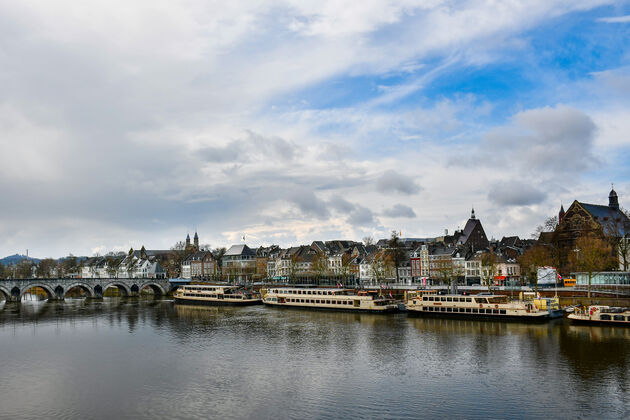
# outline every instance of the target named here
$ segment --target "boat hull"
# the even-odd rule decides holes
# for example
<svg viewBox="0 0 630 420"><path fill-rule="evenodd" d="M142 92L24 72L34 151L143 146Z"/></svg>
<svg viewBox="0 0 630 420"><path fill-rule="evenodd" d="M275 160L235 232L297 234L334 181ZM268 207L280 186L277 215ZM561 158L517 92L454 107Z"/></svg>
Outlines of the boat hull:
<svg viewBox="0 0 630 420"><path fill-rule="evenodd" d="M620 327L630 327L630 322L625 321L605 320L595 320L579 318L572 318L570 315L569 318L572 324L581 325L613 326Z"/></svg>
<svg viewBox="0 0 630 420"><path fill-rule="evenodd" d="M369 313L382 314L386 313L389 314L394 313L399 311L397 307L383 309L381 310L365 308L323 307L313 306L289 305L285 304L269 303L264 302L265 305L271 307L304 310L326 311L335 312L346 312Z"/></svg>
<svg viewBox="0 0 630 420"><path fill-rule="evenodd" d="M203 300L175 298L174 300L176 304L200 305L217 306L247 306L258 305L262 304L262 299L258 299L239 301L213 300Z"/></svg>
<svg viewBox="0 0 630 420"><path fill-rule="evenodd" d="M407 314L411 316L436 318L480 320L487 321L510 322L535 323L541 323L549 321L551 318L548 314L533 316L507 315L498 315L462 313L444 312L436 312L420 311L408 309Z"/></svg>

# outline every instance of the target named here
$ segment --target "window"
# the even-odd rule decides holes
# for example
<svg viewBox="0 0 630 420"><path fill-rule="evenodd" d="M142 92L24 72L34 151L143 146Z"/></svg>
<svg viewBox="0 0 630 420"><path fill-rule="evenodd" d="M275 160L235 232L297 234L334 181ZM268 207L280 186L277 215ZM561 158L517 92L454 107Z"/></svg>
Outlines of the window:
<svg viewBox="0 0 630 420"><path fill-rule="evenodd" d="M624 321L624 316L622 315L615 315L614 318L615 321Z"/></svg>

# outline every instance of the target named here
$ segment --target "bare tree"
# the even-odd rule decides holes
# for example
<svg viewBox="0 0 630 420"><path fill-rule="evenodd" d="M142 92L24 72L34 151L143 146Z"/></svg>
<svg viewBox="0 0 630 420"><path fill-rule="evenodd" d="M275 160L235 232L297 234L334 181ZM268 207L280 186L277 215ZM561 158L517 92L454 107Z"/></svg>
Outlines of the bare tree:
<svg viewBox="0 0 630 420"><path fill-rule="evenodd" d="M15 268L15 274L16 278L20 278L22 279L27 278L31 278L32 276L32 271L33 263L31 260L25 259L17 263L14 268Z"/></svg>
<svg viewBox="0 0 630 420"><path fill-rule="evenodd" d="M292 284L295 285L296 281L296 275L298 271L298 265L300 261L299 253L297 252L292 255L291 254L289 265L289 277Z"/></svg>
<svg viewBox="0 0 630 420"><path fill-rule="evenodd" d="M321 282L322 278L327 274L328 270L328 257L322 252L318 252L314 257L312 263L313 269L316 274L318 278L318 283Z"/></svg>
<svg viewBox="0 0 630 420"><path fill-rule="evenodd" d="M453 260L450 255L444 256L446 257L435 260L432 269L432 273L434 273L438 280L442 283L446 283L450 289L453 277L454 277L456 269Z"/></svg>
<svg viewBox="0 0 630 420"><path fill-rule="evenodd" d="M4 279L10 276L10 271L4 264L0 263L0 279Z"/></svg>
<svg viewBox="0 0 630 420"><path fill-rule="evenodd" d="M60 274L67 276L68 274L76 272L78 268L78 263L77 258L73 254L69 254L68 256L63 258L60 262L61 272Z"/></svg>
<svg viewBox="0 0 630 420"><path fill-rule="evenodd" d="M391 234L386 251L386 255L394 266L395 275L396 283L399 283L399 277L398 268L402 262L406 259L407 256L402 243L400 241L398 236L398 232L392 230Z"/></svg>
<svg viewBox="0 0 630 420"><path fill-rule="evenodd" d="M377 284L383 283L386 277L387 270L388 260L385 254L380 252L372 256L370 267L371 274Z"/></svg>
<svg viewBox="0 0 630 420"><path fill-rule="evenodd" d="M625 210L621 210L622 215L617 217L612 217L611 219L603 221L602 226L604 236L609 243L618 261L617 267L626 272L630 267L630 222Z"/></svg>
<svg viewBox="0 0 630 420"><path fill-rule="evenodd" d="M486 252L481 255L481 277L487 286L489 292L492 292L491 288L494 283L494 278L497 266L499 261L498 257L495 253L491 252Z"/></svg>
<svg viewBox="0 0 630 420"><path fill-rule="evenodd" d="M570 258L574 260L574 264L576 268L588 274L588 285L587 290L589 299L591 296L591 286L593 273L605 270L611 266L612 260L611 254L612 250L610 245L602 239L590 236L583 236L577 239L575 252Z"/></svg>
<svg viewBox="0 0 630 420"><path fill-rule="evenodd" d="M365 236L362 240L363 244L367 247L373 245L374 245L374 238L371 236Z"/></svg>
<svg viewBox="0 0 630 420"><path fill-rule="evenodd" d="M525 251L518 259L521 268L521 272L526 274L531 283L533 281L537 292L538 284L537 273L538 267L553 265L553 258L549 248L538 244Z"/></svg>
<svg viewBox="0 0 630 420"><path fill-rule="evenodd" d="M216 271L219 278L220 279L224 278L223 277L223 273L222 268L223 257L227 251L225 247L218 247L211 251L216 263Z"/></svg>
<svg viewBox="0 0 630 420"><path fill-rule="evenodd" d="M111 256L106 258L106 271L108 275L112 278L115 278L117 274L120 261L119 259L113 256Z"/></svg>
<svg viewBox="0 0 630 420"><path fill-rule="evenodd" d="M51 258L47 258L40 261L38 265L36 270L38 277L51 278L54 271L57 266L57 261Z"/></svg>
<svg viewBox="0 0 630 420"><path fill-rule="evenodd" d="M542 225L539 225L531 236L535 239L539 238L542 232L554 232L557 227L559 223L558 216L553 216L547 218Z"/></svg>
<svg viewBox="0 0 630 420"><path fill-rule="evenodd" d="M350 274L351 270L351 266L353 258L351 254L349 253L345 253L342 255L341 264L341 273L344 285L347 284L347 280Z"/></svg>

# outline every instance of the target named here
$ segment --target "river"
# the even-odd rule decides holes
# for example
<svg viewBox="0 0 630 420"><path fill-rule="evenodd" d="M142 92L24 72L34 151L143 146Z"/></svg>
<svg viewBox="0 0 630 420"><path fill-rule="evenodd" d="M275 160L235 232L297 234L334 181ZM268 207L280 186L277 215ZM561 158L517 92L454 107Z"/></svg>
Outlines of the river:
<svg viewBox="0 0 630 420"><path fill-rule="evenodd" d="M630 329L593 326L573 326L563 319L540 325L510 323L412 318L404 314L384 315L269 308L261 306L236 308L175 306L170 300L106 298L102 301L75 299L57 302L0 303L0 419L36 418L94 419L117 418L263 418L396 418L630 418Z"/></svg>

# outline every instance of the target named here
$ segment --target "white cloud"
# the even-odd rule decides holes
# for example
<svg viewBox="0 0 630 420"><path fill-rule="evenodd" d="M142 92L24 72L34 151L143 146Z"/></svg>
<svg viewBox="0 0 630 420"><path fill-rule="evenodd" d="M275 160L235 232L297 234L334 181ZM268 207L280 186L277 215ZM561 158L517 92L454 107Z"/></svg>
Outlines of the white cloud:
<svg viewBox="0 0 630 420"><path fill-rule="evenodd" d="M612 23L630 23L630 15L627 15L623 16L607 17L596 19L601 22Z"/></svg>
<svg viewBox="0 0 630 420"><path fill-rule="evenodd" d="M562 15L608 3L604 1L532 1L493 3L482 1L369 1L359 4L341 1L235 1L219 3L193 0L181 4L160 0L149 2L100 1L87 3L31 1L0 3L0 84L0 163L2 207L0 211L0 232L5 240L0 252L10 253L39 243L44 256L143 245L166 248L195 225L210 244L237 240L244 231L261 241L307 241L327 235L360 238L364 232L386 235L392 227L429 235L468 215L457 207L485 196L495 174L487 168L476 169L475 177L467 176L469 168L444 167L448 157L462 152L456 139L474 137L482 127L477 120L489 113L493 106L471 95L454 95L431 104L415 103L400 109L389 107L462 63L477 64L499 59L501 50L518 46L522 32ZM508 134L516 154L508 156L518 162L540 159L549 141L553 150L574 145L589 149L594 134L580 111L560 108L526 111L516 116ZM310 109L301 101L300 90L334 78L373 75L406 76L354 105L332 109ZM418 218L398 217L398 226L382 226L373 209L392 208L390 192L404 195L406 204ZM621 142L624 128L621 107L613 125L600 124L607 142ZM518 146L519 135L530 135L538 152ZM344 215L332 208L335 196L351 204ZM492 206L477 206L489 215ZM573 122L582 128L572 132Z"/></svg>

